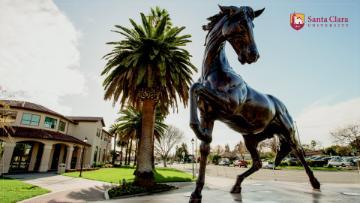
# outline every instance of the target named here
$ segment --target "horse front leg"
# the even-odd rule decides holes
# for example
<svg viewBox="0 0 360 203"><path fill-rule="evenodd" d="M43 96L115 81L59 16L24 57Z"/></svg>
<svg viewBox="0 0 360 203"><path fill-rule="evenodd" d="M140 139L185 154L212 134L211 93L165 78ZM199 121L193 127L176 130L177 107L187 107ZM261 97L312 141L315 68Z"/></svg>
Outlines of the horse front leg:
<svg viewBox="0 0 360 203"><path fill-rule="evenodd" d="M205 173L207 161L207 158L209 154L210 150L210 142L202 141L200 147L200 155L201 153L200 162L199 173L198 178L196 182L196 186L194 190L191 195L189 202L192 203L196 203L201 202L202 197L201 193L205 182ZM204 131L204 132L209 133L205 136L211 136L212 131L214 123L214 120L210 119L203 118L201 121L201 126Z"/></svg>
<svg viewBox="0 0 360 203"><path fill-rule="evenodd" d="M251 155L252 160L253 162L251 168L246 171L238 176L236 181L233 187L230 192L232 193L235 200L241 200L241 184L245 178L249 176L260 169L262 166L262 165L259 154L257 148L259 142L260 141L253 138L250 138L244 137L244 139L246 147Z"/></svg>
<svg viewBox="0 0 360 203"><path fill-rule="evenodd" d="M198 83L195 83L191 86L189 96L190 94L190 126L194 132L197 138L201 140L202 141L209 143L212 141L211 132L209 132L208 128L204 128L202 127L200 122L199 122L197 110L198 106L198 91L204 87L202 84L197 82Z"/></svg>

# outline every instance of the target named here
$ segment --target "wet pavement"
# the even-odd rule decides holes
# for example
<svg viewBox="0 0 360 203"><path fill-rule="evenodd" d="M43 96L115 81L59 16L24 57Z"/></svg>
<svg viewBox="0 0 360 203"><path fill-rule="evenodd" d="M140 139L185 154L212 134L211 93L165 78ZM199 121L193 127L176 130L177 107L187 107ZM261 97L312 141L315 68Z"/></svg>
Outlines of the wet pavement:
<svg viewBox="0 0 360 203"><path fill-rule="evenodd" d="M360 202L360 184L335 184L327 183L322 185L321 191L314 191L309 184L305 183L284 182L276 181L246 181L243 183L242 196L235 197L241 200L235 202L233 197L229 192L234 180L225 178L207 177L207 183L203 191L203 202L206 203L239 202L250 203L256 202L267 203L289 203L287 202L301 203L310 202L315 203L330 202L353 203ZM188 202L190 193L194 187L194 184L183 187L173 192L148 196L136 197L129 199L119 199L104 201L107 202L134 203L156 203L161 202L181 203Z"/></svg>
<svg viewBox="0 0 360 203"><path fill-rule="evenodd" d="M24 202L49 202L53 203L60 202L86 202L95 201L100 202L141 203L163 203L167 202L174 203L183 203L188 202L190 194L196 183L178 183L179 189L169 192L162 193L154 195L140 196L130 198L106 200L104 198L104 191L111 186L109 183L78 178L69 177L53 174L27 174L25 175L10 176L32 184L51 190L51 193L46 194L23 201ZM315 203L329 202L350 203L360 203L360 184L340 183L323 183L320 191L313 190L308 182L291 182L268 180L244 180L242 190L242 196L238 197L242 202L247 203L259 202L264 203L282 203L295 202L304 203L308 202ZM240 202L234 201L233 196L229 192L235 180L233 178L206 176L206 184L203 191L203 203ZM356 173L355 178L360 175ZM333 173L334 176L339 173Z"/></svg>

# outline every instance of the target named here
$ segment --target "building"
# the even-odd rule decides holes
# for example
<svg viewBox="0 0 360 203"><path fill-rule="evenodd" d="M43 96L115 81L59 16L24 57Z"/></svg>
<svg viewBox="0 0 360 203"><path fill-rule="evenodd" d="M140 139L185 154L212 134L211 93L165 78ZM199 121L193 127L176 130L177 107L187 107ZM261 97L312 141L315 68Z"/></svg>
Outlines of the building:
<svg viewBox="0 0 360 203"><path fill-rule="evenodd" d="M57 170L59 163L66 163L66 169L79 169L81 165L81 156L84 155L83 162L84 169L99 163L104 163L108 162L110 158L111 142L111 135L103 129L105 125L102 117L84 117L64 116L43 106L25 101L5 100L0 100L0 122L4 122L9 123L7 127L0 129L0 174L22 172L44 172Z"/></svg>

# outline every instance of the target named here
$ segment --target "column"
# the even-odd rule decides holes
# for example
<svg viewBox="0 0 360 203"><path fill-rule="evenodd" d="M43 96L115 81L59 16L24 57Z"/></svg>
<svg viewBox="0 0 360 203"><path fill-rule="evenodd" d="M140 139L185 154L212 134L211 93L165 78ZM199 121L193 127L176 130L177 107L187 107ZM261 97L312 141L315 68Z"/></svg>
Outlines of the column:
<svg viewBox="0 0 360 203"><path fill-rule="evenodd" d="M4 150L2 158L0 158L0 175L3 174L8 173L10 166L11 161L14 149L16 145L16 143L12 143L6 142L4 146Z"/></svg>
<svg viewBox="0 0 360 203"><path fill-rule="evenodd" d="M72 147L74 146L68 146L67 149L67 154L65 164L66 162L66 169L71 169L71 160L74 148Z"/></svg>
<svg viewBox="0 0 360 203"><path fill-rule="evenodd" d="M61 145L60 150L59 156L58 165L62 163L63 161L64 152L65 150L64 145Z"/></svg>
<svg viewBox="0 0 360 203"><path fill-rule="evenodd" d="M53 156L55 149L54 145L53 147L50 154L49 162L48 169L51 169L51 167L53 160Z"/></svg>
<svg viewBox="0 0 360 203"><path fill-rule="evenodd" d="M41 162L39 172L47 172L49 168L48 167L50 159L51 149L52 151L53 145L51 144L45 144L44 146L43 153L41 158Z"/></svg>
<svg viewBox="0 0 360 203"><path fill-rule="evenodd" d="M30 161L28 169L28 171L33 171L35 166L37 155L39 147L39 143L34 143L33 147Z"/></svg>
<svg viewBox="0 0 360 203"><path fill-rule="evenodd" d="M83 147L79 147L77 151L77 158L76 165L76 169L80 169L81 167L81 163L82 155Z"/></svg>

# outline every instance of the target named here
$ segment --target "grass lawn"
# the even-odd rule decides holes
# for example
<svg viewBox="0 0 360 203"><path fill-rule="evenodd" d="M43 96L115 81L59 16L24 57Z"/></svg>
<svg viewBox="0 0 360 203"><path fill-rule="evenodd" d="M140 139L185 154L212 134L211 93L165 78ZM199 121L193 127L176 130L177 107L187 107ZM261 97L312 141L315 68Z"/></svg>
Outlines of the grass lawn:
<svg viewBox="0 0 360 203"><path fill-rule="evenodd" d="M136 169L132 168L103 168L98 170L92 171L88 171L82 172L82 177L88 179L96 180L113 183L118 183L124 179L128 182L132 182L134 179L133 171ZM191 174L181 171L175 169L167 168L156 168L155 180L159 183L170 182L189 182L193 180ZM69 172L62 175L74 177L79 177L79 172Z"/></svg>
<svg viewBox="0 0 360 203"><path fill-rule="evenodd" d="M14 179L0 177L0 202L3 203L11 203L16 202L36 196L43 194L50 192L49 191L40 187L25 183L21 181Z"/></svg>

